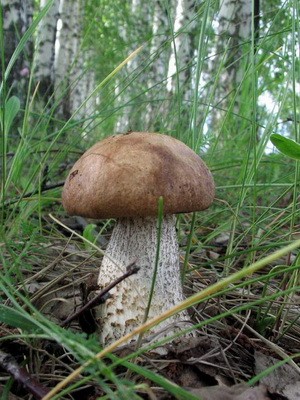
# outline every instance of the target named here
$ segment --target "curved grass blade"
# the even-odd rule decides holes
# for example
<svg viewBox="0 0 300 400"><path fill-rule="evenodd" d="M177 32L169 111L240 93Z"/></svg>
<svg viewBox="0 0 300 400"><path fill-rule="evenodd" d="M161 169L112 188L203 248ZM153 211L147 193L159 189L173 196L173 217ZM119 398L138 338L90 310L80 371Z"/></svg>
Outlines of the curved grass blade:
<svg viewBox="0 0 300 400"><path fill-rule="evenodd" d="M22 314L18 311L13 309L13 308L3 305L0 304L0 322L4 323L10 326L24 330L30 332L39 330L38 329L38 327L34 324L32 320L26 318L26 313Z"/></svg>
<svg viewBox="0 0 300 400"><path fill-rule="evenodd" d="M3 89L5 80L6 81L7 80L10 73L21 52L22 52L27 42L33 34L41 20L42 20L49 10L53 4L54 0L49 0L45 6L38 14L28 29L22 37L19 42L6 68L4 75L4 82L1 82L0 87L0 96L1 96Z"/></svg>

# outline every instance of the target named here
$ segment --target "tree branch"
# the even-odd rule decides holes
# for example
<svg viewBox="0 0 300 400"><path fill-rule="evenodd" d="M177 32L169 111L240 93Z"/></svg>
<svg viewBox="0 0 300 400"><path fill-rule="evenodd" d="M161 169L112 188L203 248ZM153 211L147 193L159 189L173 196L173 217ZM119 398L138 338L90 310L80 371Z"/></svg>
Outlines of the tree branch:
<svg viewBox="0 0 300 400"><path fill-rule="evenodd" d="M62 182L53 183L55 184L42 185L41 189L36 189L32 191L22 194L18 197L10 200L8 200L5 202L5 206L10 206L22 200L22 199L30 197L39 193L40 192L42 193L55 188L61 187L64 185L64 181L60 181Z"/></svg>
<svg viewBox="0 0 300 400"><path fill-rule="evenodd" d="M47 394L51 390L43 386L33 377L27 372L25 368L19 366L15 359L10 355L0 350L0 366L8 373L29 392L33 395L35 399L41 399Z"/></svg>

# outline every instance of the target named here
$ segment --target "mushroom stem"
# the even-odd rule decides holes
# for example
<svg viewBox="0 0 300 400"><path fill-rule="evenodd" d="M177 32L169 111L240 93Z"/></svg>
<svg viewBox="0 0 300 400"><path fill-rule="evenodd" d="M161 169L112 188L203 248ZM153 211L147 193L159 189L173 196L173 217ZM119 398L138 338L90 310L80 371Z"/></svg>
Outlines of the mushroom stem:
<svg viewBox="0 0 300 400"><path fill-rule="evenodd" d="M99 319L102 343L107 344L130 332L136 327L143 323L150 293L152 282L154 278L155 263L157 244L157 217L140 217L138 218L122 218L118 220L114 229L104 257L101 266L98 282L101 287L108 285L111 281L124 272L127 265L136 260L136 264L140 267L140 271L135 275L128 278L110 292L112 297L99 307ZM175 226L175 217L171 215L166 215L163 220L162 233L160 241L160 254L152 300L148 318L156 316L177 304L184 299L180 274L179 259L179 250ZM167 330L167 335L179 329L174 325L181 321L189 321L188 312L181 313L161 323L157 328L152 330L151 333L157 332L170 325L172 330Z"/></svg>

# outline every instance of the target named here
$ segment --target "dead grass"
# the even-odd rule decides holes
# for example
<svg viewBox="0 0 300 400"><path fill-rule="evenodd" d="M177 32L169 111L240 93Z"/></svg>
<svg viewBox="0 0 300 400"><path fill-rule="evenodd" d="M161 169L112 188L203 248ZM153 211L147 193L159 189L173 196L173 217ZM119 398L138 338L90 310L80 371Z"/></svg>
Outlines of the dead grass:
<svg viewBox="0 0 300 400"><path fill-rule="evenodd" d="M279 361L300 352L299 295L293 292L289 295L281 295L282 281L282 272L272 275L277 266L271 265L262 272L251 278L251 282L242 287L235 287L215 298L210 299L189 310L194 323L202 325L197 337L189 338L185 337L166 345L167 352L162 357L152 352L139 355L135 362L167 378L181 386L192 388L197 388L223 384L229 386L250 380L258 373L257 356ZM22 258L21 279L16 283L18 290L23 291L35 307L52 320L59 324L84 304L95 292L95 286L101 259L94 251L84 249L78 238L60 236L48 237L46 242L41 243ZM1 348L13 356L21 363L25 361L27 370L46 386L52 387L78 367L78 361L62 346L58 343L37 337L31 340L22 338L19 330L2 324L0 328ZM188 295L199 291L221 278L224 265L222 258L226 242L221 245L216 240L212 245L213 250L195 251L191 253L185 283L185 290ZM68 329L89 335L96 331L97 326L92 311L88 317L72 322ZM142 394L142 398L169 398L165 393L141 376L131 373L131 380L137 384L148 383L150 392ZM103 394L101 388L91 381L73 393L73 398L84 395L87 400ZM19 386L13 384L12 392L24 399L30 398ZM116 354L120 357L128 356L132 351L132 345L122 347ZM288 367L299 375L298 358L290 361ZM247 256L238 257L233 269L239 267ZM259 303L263 297L277 294L275 299ZM1 384L7 384L9 376L2 373ZM124 367L117 367L116 372L122 376L126 373ZM286 259L278 261L278 265L286 265ZM10 303L4 297L3 302ZM264 279L267 274L270 278ZM10 255L6 254L8 260Z"/></svg>

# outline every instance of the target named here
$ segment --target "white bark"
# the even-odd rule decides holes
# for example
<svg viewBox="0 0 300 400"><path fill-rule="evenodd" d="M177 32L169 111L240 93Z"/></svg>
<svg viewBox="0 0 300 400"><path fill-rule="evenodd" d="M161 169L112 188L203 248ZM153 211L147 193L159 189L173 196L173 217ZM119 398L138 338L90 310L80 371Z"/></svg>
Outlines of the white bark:
<svg viewBox="0 0 300 400"><path fill-rule="evenodd" d="M81 25L80 27L81 16L79 11L80 7L80 0L73 1L65 0L61 0L60 10L61 22L61 28L59 32L58 40L59 46L55 64L55 96L58 102L62 95L64 96L61 112L65 118L69 118L72 115L73 107L70 93L72 84L73 86L75 81L73 81L76 69L76 64L78 53L80 46L80 39Z"/></svg>
<svg viewBox="0 0 300 400"><path fill-rule="evenodd" d="M69 102L71 116L81 105L87 96L85 83L87 83L85 76L85 65L86 57L82 48L82 31L83 15L84 11L83 6L80 0L73 2L72 13L69 17L69 28L71 32L70 43L71 45L69 51L69 79L71 88ZM79 119L84 115L84 106L75 118Z"/></svg>
<svg viewBox="0 0 300 400"><path fill-rule="evenodd" d="M251 35L252 0L222 0L218 14L216 33L217 40L214 52L216 56L210 58L208 72L210 77L219 74L219 78L213 98L214 102L212 106L216 108L212 114L209 123L212 130L217 131L219 124L230 107L233 107L233 111L238 114L240 105L239 94L239 86L241 83L246 69L245 65L247 61L249 46L246 45L248 40L250 43ZM225 145L227 139L222 135Z"/></svg>
<svg viewBox="0 0 300 400"><path fill-rule="evenodd" d="M222 0L219 12L219 33L227 32L230 36L235 37L241 39L249 39L251 32L251 20L252 4L252 0Z"/></svg>
<svg viewBox="0 0 300 400"><path fill-rule="evenodd" d="M59 15L59 8L60 0L55 0L52 6L40 24L37 34L37 49L35 77L40 84L39 89L42 94L48 92L50 96L53 92L54 86L54 71L55 49L55 45L57 30L57 23ZM48 0L41 0L40 7L43 8L46 4Z"/></svg>
<svg viewBox="0 0 300 400"><path fill-rule="evenodd" d="M30 24L32 17L33 9L33 5L31 0L1 0L1 4L4 8L4 31L12 28L16 29L21 28L18 32L20 34L24 34Z"/></svg>
<svg viewBox="0 0 300 400"><path fill-rule="evenodd" d="M55 76L56 90L60 86L68 74L69 68L70 58L70 54L72 46L71 37L72 33L69 24L72 13L72 5L70 1L66 0L61 0L60 7L60 13L61 27L59 31L58 38L58 49L55 61ZM59 95L57 92L57 96Z"/></svg>
<svg viewBox="0 0 300 400"><path fill-rule="evenodd" d="M33 0L0 0L3 10L3 26L5 38L4 43L4 53L5 57L4 64L7 65L21 38L29 27L32 21L33 9ZM30 74L30 70L33 50L32 42L30 39L25 45L22 52L18 57L8 78L7 83L11 95L15 94L18 96L22 104L26 97L27 91L28 78ZM0 66L0 73L2 74Z"/></svg>
<svg viewBox="0 0 300 400"><path fill-rule="evenodd" d="M143 323L154 272L157 243L157 219L152 217L134 219L124 218L117 221L110 242L106 251L107 256L103 259L98 282L103 288L126 271L126 266L136 260L136 265L141 268L137 274L126 279L110 292L112 297L106 301L104 305L99 307L99 322L101 333L101 340L105 345L132 331L136 327ZM153 297L148 318L154 317L169 309L184 299L180 275L179 254L174 216L166 216L163 221L160 255ZM165 321L150 331L150 333L156 333L165 328L169 327L164 334L169 334L187 325L189 320L188 313L185 311Z"/></svg>
<svg viewBox="0 0 300 400"><path fill-rule="evenodd" d="M62 25L59 33L58 40L59 45L55 65L55 95L58 102L63 94L64 98L61 112L65 118L68 118L76 112L75 119L81 119L87 117L87 112L92 113L96 99L92 99L82 107L81 106L92 91L95 85L95 76L93 70L87 66L91 52L83 48L82 43L82 30L84 9L82 0L71 1L69 0L61 0L61 8L60 12Z"/></svg>
<svg viewBox="0 0 300 400"><path fill-rule="evenodd" d="M195 12L196 0L179 0L176 9L175 27L174 32L175 36L173 46L173 50L170 62L174 64L169 66L177 69L177 76L172 79L171 91L176 93L177 79L178 77L178 86L183 98L186 100L191 100L191 72L194 55L193 35L195 34L196 25Z"/></svg>
<svg viewBox="0 0 300 400"><path fill-rule="evenodd" d="M154 6L153 29L153 37L151 43L151 56L153 57L153 61L151 66L149 78L149 87L159 85L159 90L166 90L168 67L169 59L171 52L171 48L169 44L165 46L167 41L169 38L170 30L168 14L167 10L165 6L164 2L157 0ZM175 2L173 1L169 3L169 7L174 6L175 8Z"/></svg>
<svg viewBox="0 0 300 400"><path fill-rule="evenodd" d="M165 125L161 126L162 120L161 115L168 115L170 104L170 94L167 89L169 62L171 51L170 37L173 27L169 25L173 23L173 14L176 8L177 0L162 1L164 0L156 0L153 7L154 11L152 25L152 37L150 51L150 56L151 64L149 67L149 73L145 75L147 81L144 86L149 88L147 94L148 100L148 104L144 119L146 129L155 131L166 129ZM158 98L160 102L156 102Z"/></svg>
<svg viewBox="0 0 300 400"><path fill-rule="evenodd" d="M242 73L240 67L242 60L243 48L242 44L248 39L249 41L251 37L251 26L252 4L252 0L223 0L219 12L219 24L218 33L220 40L218 47L221 50L225 48L229 39L229 44L228 53L226 59L226 64L227 68L222 72L219 89L219 97L226 98L228 93L239 85L242 79Z"/></svg>
<svg viewBox="0 0 300 400"><path fill-rule="evenodd" d="M116 104L120 109L120 115L116 124L116 132L125 132L132 129L139 129L139 123L142 122L141 129L147 130L147 126L145 122L146 117L136 105L137 101L136 96L144 91L148 83L148 74L144 71L141 75L139 72L141 57L136 57L128 63L124 70L125 79L118 80L120 87L116 87ZM119 33L123 40L128 43L128 55L143 44L148 31L151 29L153 17L153 7L152 3L146 0L131 0L131 10L132 20L134 24L134 28L126 31L125 27L120 25L119 29ZM143 51L143 58L146 59L146 51L149 51L146 45ZM132 80L131 84L123 90L123 85ZM130 103L133 98L133 105Z"/></svg>

